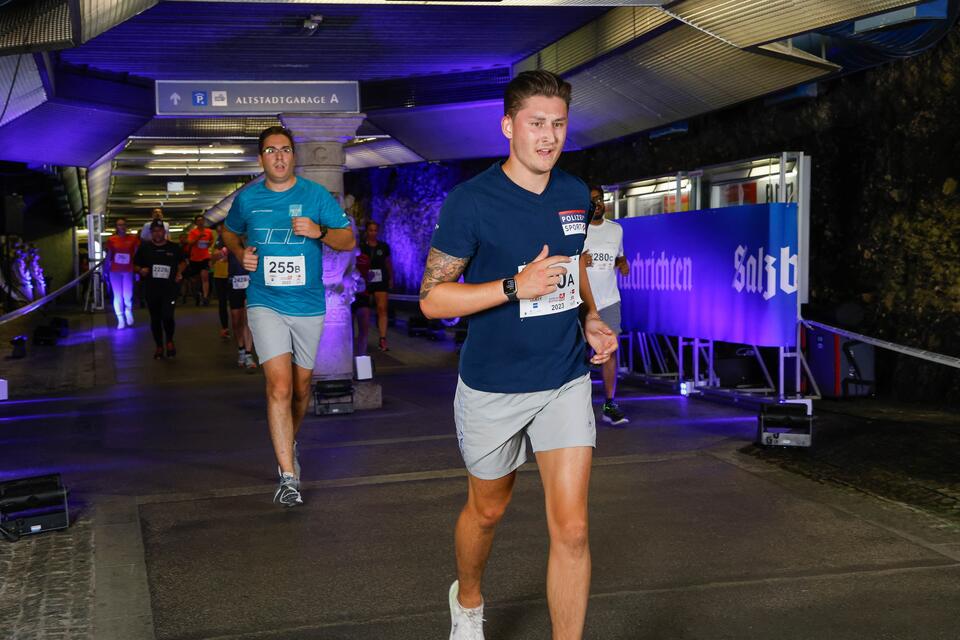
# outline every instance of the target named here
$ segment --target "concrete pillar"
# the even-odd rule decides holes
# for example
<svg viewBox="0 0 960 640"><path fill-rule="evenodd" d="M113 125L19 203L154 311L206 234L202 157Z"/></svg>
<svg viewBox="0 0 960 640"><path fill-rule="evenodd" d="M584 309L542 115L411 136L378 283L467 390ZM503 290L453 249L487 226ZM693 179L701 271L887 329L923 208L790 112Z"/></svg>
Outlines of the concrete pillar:
<svg viewBox="0 0 960 640"><path fill-rule="evenodd" d="M360 276L355 269L354 252L337 252L324 245L323 276L326 292L326 314L323 334L315 360L313 375L315 379L336 380L353 379L353 334L350 308ZM321 184L343 204L343 174L345 170L345 156L343 145L354 137L359 126L365 118L365 114L281 114L280 119L293 134L296 147L297 174Z"/></svg>

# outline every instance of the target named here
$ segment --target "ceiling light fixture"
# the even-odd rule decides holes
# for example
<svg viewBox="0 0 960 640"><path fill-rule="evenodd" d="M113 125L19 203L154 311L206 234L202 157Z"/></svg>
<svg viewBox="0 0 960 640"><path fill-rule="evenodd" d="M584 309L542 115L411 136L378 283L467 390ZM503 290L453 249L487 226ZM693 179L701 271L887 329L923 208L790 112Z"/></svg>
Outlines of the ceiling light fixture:
<svg viewBox="0 0 960 640"><path fill-rule="evenodd" d="M322 14L312 14L302 21L301 35L310 36L317 32L324 18Z"/></svg>

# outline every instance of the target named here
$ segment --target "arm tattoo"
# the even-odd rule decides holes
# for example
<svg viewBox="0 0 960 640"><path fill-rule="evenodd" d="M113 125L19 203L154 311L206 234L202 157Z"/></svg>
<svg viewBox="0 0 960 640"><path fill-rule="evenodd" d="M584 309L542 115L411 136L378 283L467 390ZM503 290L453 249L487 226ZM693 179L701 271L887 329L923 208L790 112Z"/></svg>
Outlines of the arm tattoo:
<svg viewBox="0 0 960 640"><path fill-rule="evenodd" d="M455 282L463 272L469 260L468 258L457 258L431 248L428 255L420 292L420 300L426 299L432 289L439 284L446 282Z"/></svg>

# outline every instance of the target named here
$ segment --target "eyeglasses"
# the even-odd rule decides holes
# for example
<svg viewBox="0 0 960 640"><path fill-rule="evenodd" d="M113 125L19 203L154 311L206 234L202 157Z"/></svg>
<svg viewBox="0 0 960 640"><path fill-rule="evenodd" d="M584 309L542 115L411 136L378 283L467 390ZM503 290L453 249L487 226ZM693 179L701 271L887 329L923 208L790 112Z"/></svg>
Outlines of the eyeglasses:
<svg viewBox="0 0 960 640"><path fill-rule="evenodd" d="M278 148L271 146L263 149L262 153L265 155L273 155L279 153L290 155L294 153L293 148L289 146L285 146Z"/></svg>

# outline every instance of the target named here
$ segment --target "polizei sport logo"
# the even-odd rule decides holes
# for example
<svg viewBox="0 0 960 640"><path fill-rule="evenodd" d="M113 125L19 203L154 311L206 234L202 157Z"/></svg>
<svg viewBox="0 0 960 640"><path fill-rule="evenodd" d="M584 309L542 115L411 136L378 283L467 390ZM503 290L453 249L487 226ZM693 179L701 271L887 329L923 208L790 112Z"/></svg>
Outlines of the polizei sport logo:
<svg viewBox="0 0 960 640"><path fill-rule="evenodd" d="M568 236L578 234L586 234L586 210L580 210L567 210L558 212L564 235Z"/></svg>

